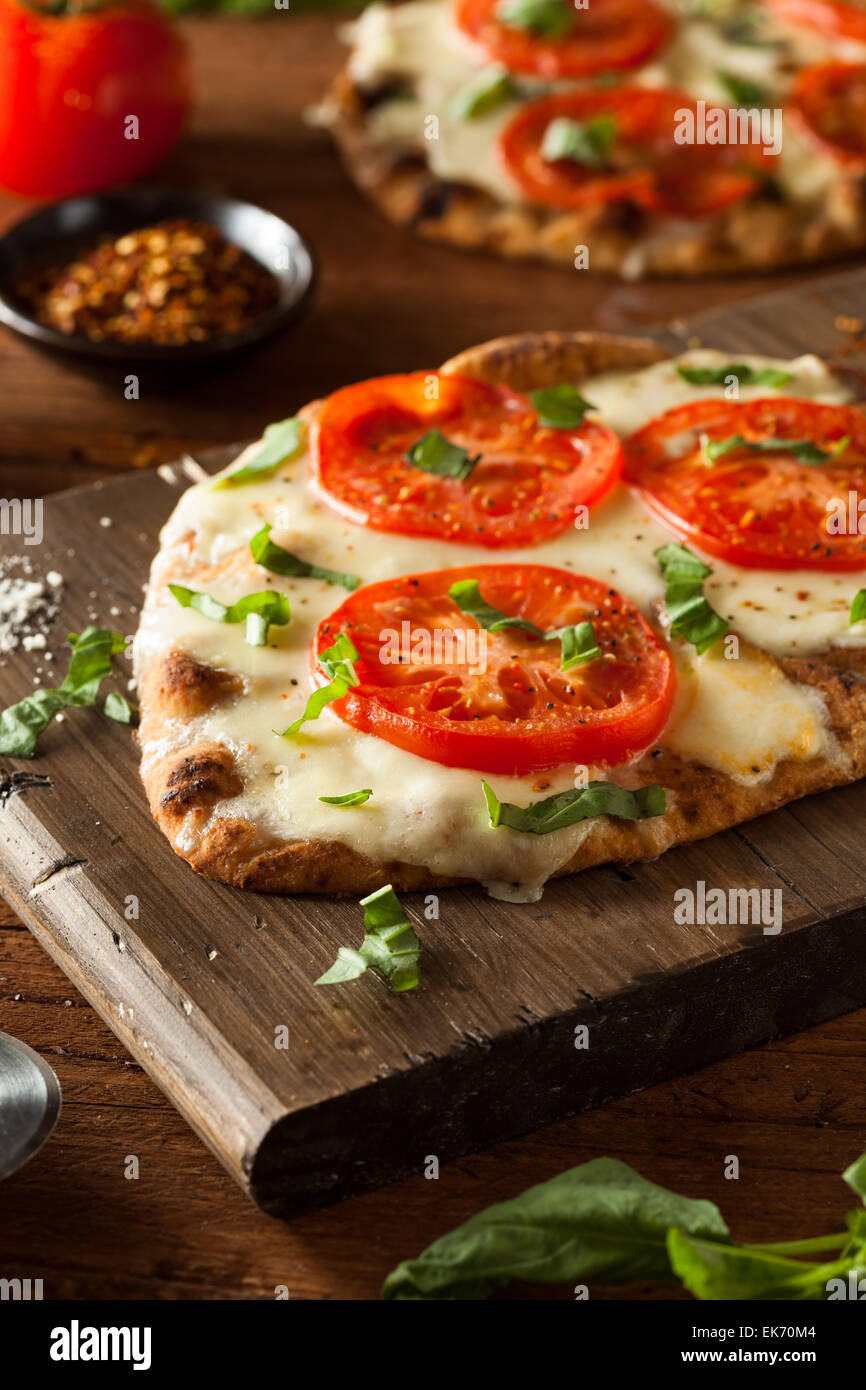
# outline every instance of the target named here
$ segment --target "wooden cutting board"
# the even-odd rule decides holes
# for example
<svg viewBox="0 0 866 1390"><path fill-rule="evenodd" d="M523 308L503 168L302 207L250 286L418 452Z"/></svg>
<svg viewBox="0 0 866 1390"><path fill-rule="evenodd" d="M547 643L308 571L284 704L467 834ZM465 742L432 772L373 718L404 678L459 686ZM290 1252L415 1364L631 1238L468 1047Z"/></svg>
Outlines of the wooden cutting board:
<svg viewBox="0 0 866 1390"><path fill-rule="evenodd" d="M537 905L493 902L475 888L441 891L438 920L425 919L423 896L404 896L424 943L422 987L395 997L372 976L338 989L313 987L341 945L360 942L363 915L355 902L245 894L198 878L170 850L151 822L137 777L137 755L129 731L90 711L74 711L45 735L35 762L4 759L0 765L0 887L12 906L256 1203L283 1217L422 1169L432 1155L441 1161L866 1003L866 881L859 824L866 811L866 783L824 794L631 870L599 869L551 884ZM102 623L131 632L158 531L190 477L182 464L157 474L137 474L46 498L43 545L27 552L38 571L61 570L66 582L60 630L80 630L94 610ZM866 314L866 274L847 272L796 291L742 303L655 335L673 351L696 339L732 352L822 353L847 372L865 369L851 318ZM765 935L760 926L677 926L673 921L674 892L702 880L710 887L780 890L785 913L781 935ZM32 686L38 654L15 653L0 670L0 703L10 704ZM21 772L47 774L51 785L22 786ZM221 467L234 450L208 455L207 468ZM2 537L3 553L21 549L15 537ZM579 1026L587 1025L588 1047L575 1046Z"/></svg>

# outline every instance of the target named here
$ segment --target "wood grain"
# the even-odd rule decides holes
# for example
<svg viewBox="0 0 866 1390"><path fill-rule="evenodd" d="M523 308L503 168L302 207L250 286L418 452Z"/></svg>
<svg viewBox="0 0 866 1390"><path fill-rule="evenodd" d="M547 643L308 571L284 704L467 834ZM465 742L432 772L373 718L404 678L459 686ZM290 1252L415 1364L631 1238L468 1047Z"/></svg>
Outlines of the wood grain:
<svg viewBox="0 0 866 1390"><path fill-rule="evenodd" d="M357 904L326 899L267 898L199 880L169 852L150 819L136 780L136 754L127 730L85 710L47 731L40 767L49 768L53 786L11 798L3 814L6 843L0 852L4 893L29 926L255 1202L286 1217L406 1174L434 1153L441 1161L716 1058L775 1034L838 1014L866 1000L865 887L853 827L866 808L866 786L848 787L789 809L780 831L773 818L671 853L629 872L602 869L551 884L538 905L494 904L475 889L442 892L440 918L425 921L421 896L405 898L425 942L424 986L416 995L393 998L370 977L349 990L316 990L313 982L361 929ZM190 478L180 465L155 477L142 473L48 498L40 565L63 570L67 581L61 629L80 630L100 590L131 625L158 529ZM710 878L714 886L779 890L784 904L784 933L769 937L758 927L675 926L672 918L676 889ZM809 295L810 346L830 350L838 302L866 307L866 278L849 273L828 283L819 313ZM702 336L732 350L751 349L768 317L760 306L705 318ZM785 298L772 306L773 348L786 356L802 343L803 301ZM31 681L32 657L17 653L0 672L0 701L10 703ZM575 1028L590 1028L589 1050L574 1048ZM289 1050L274 1047L279 1027L289 1028Z"/></svg>

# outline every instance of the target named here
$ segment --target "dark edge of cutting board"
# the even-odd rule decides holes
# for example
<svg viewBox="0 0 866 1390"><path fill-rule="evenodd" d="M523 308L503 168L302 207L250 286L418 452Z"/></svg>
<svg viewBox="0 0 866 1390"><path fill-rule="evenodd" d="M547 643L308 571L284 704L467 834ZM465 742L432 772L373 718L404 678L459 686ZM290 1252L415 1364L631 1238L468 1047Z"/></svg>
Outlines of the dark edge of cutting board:
<svg viewBox="0 0 866 1390"><path fill-rule="evenodd" d="M392 996L372 977L341 989L315 990L311 982L332 962L337 946L358 941L362 917L354 901L247 894L199 879L171 853L147 813L128 730L81 710L45 735L45 754L32 763L5 759L2 770L47 771L54 785L13 795L0 813L2 892L44 946L254 1200L267 1211L286 1217L420 1170L429 1154L445 1160L866 1003L866 884L859 827L866 812L866 783L806 799L737 829L626 871L604 868L550 884L541 903L518 906L490 901L477 889L443 891L439 923L424 920L424 894L404 898L425 940L423 987L414 995ZM160 523L190 479L175 465L174 483L141 473L45 499L47 539L37 567L74 573L65 623L81 625L84 592L112 577L103 611L136 601ZM858 372L864 360L839 355L833 316L866 314L866 276L847 272L823 282L692 319L681 337L667 330L655 336L673 351L692 335L733 352L815 350ZM700 878L712 886L763 887L782 891L786 923L780 936L765 936L759 927L673 927L672 892ZM14 656L0 674L2 703L18 698L34 659ZM272 1030L283 1021L291 1029L288 1053L272 1047ZM575 1049L575 1028L589 1026L589 1050ZM124 915L129 893L141 899L139 920ZM223 449L203 460L219 468L235 451ZM71 543L79 552L74 562L60 558ZM115 517L115 527L100 530L100 515Z"/></svg>

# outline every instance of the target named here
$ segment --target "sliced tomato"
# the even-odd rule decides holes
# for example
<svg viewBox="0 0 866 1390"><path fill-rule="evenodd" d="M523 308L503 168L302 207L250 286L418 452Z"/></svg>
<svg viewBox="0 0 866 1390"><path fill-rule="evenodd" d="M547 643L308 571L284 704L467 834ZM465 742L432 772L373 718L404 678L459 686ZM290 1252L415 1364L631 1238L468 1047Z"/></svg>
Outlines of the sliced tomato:
<svg viewBox="0 0 866 1390"><path fill-rule="evenodd" d="M569 764L617 766L657 741L674 703L675 683L671 659L639 612L616 591L593 579L539 564L469 566L409 576L368 585L356 591L320 626L314 646L314 658L330 646L339 632L347 632L360 654L355 666L361 683L331 707L347 723L417 755L447 765L517 776ZM451 585L465 579L477 579L483 600L508 615L527 619L544 631L589 620L603 654L595 660L562 672L562 644L513 629L485 633L448 595ZM395 655L395 640L408 643L402 652L409 660L382 660L386 652ZM471 646L472 636L487 643L482 662Z"/></svg>
<svg viewBox="0 0 866 1390"><path fill-rule="evenodd" d="M313 436L313 472L328 501L353 520L379 530L430 536L493 547L534 545L557 534L574 521L575 507L596 502L621 474L622 450L618 436L603 426L587 421L578 429L557 429L540 426L537 413L527 398L505 388L461 377L420 373L371 379L339 390L325 401ZM433 429L479 460L465 480L426 471L407 461L407 452Z"/></svg>
<svg viewBox="0 0 866 1390"><path fill-rule="evenodd" d="M791 103L812 142L842 162L863 167L866 163L866 64L827 63L810 67L800 72L791 94Z"/></svg>
<svg viewBox="0 0 866 1390"><path fill-rule="evenodd" d="M647 208L681 216L701 216L716 212L754 191L773 164L774 157L758 144L677 144L674 134L684 117L677 114L689 110L697 115L694 101L672 89L621 87L556 95L525 104L500 134L500 153L508 172L530 199L550 206L572 208L627 199ZM613 117L615 138L601 168L572 159L546 160L542 155L543 140L551 122L564 118L585 125L601 117Z"/></svg>
<svg viewBox="0 0 866 1390"><path fill-rule="evenodd" d="M672 33L672 19L648 0L593 0L580 10L567 0L563 0L563 32L547 36L505 22L498 14L502 0L457 0L455 13L458 26L491 57L515 72L535 74L548 79L590 76L595 73L632 68L651 58Z"/></svg>
<svg viewBox="0 0 866 1390"><path fill-rule="evenodd" d="M651 507L678 532L692 539L706 552L744 567L850 570L866 568L866 536L833 533L834 499L847 503L850 492L866 496L866 417L854 407L818 404L791 398L770 398L741 403L707 400L676 408L651 421L626 441L626 478L638 486ZM811 441L830 457L823 461L805 464L790 450L755 451L746 446L773 439L792 442ZM747 444L729 450L711 462L704 442L730 439L740 435Z"/></svg>
<svg viewBox="0 0 866 1390"><path fill-rule="evenodd" d="M845 37L866 43L866 9L859 5L838 0L769 0L769 7L778 17L791 23L819 31L824 34Z"/></svg>

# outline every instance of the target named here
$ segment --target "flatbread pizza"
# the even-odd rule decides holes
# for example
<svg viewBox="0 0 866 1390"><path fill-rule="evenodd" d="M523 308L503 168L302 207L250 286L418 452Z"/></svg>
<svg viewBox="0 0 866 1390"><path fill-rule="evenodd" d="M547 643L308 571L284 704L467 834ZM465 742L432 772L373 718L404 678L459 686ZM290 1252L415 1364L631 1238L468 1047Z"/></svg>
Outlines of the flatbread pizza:
<svg viewBox="0 0 866 1390"><path fill-rule="evenodd" d="M698 349L671 359L650 341L577 333L520 335L470 349L440 368L352 384L269 429L224 472L187 490L162 532L134 648L141 707L141 771L152 813L175 851L206 877L262 891L352 893L481 882L494 897L536 900L549 878L595 865L648 859L811 793L854 780L866 772L866 624L859 615L858 572L866 567L866 538L845 522L866 470L866 423L844 383L814 356L787 362Z"/></svg>
<svg viewBox="0 0 866 1390"><path fill-rule="evenodd" d="M859 0L567 0L408 0L370 6L347 34L351 54L322 109L353 179L387 216L428 238L511 257L540 259L635 278L654 275L697 276L808 264L861 249L866 245L866 10Z"/></svg>

